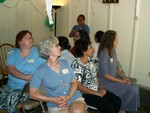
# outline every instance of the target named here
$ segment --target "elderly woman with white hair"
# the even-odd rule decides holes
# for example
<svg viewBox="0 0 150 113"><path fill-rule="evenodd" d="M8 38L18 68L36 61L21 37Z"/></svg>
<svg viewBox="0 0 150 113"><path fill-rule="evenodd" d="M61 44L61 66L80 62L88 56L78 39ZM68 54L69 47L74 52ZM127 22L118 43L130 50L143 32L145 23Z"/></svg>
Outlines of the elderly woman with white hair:
<svg viewBox="0 0 150 113"><path fill-rule="evenodd" d="M43 101L47 102L48 109L49 113L84 113L86 110L86 105L83 98L82 97L80 91L76 90L77 88L77 81L75 77L74 73L66 60L62 60L57 58L61 55L61 47L59 46L59 42L57 38L53 36L46 38L39 42L39 55L47 60L46 63L45 63L38 67L34 74L30 84L30 97L34 99ZM46 93L46 95L42 95L37 92L39 91L37 91L41 84L43 85Z"/></svg>

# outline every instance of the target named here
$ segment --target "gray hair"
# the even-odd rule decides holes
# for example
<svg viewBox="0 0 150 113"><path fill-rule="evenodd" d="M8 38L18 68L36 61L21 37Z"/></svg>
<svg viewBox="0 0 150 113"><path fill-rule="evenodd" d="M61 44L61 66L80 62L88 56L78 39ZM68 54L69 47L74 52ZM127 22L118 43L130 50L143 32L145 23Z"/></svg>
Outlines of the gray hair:
<svg viewBox="0 0 150 113"><path fill-rule="evenodd" d="M54 44L58 44L59 42L57 38L58 37L53 36L49 36L49 37L42 39L39 44L38 47L40 57L45 58L43 59L48 59L50 55L50 52Z"/></svg>

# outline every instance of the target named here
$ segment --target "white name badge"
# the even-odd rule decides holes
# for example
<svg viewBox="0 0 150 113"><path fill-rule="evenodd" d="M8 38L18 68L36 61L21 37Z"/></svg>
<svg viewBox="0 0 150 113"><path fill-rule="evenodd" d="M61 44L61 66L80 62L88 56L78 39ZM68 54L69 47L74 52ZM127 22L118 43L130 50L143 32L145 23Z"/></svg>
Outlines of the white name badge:
<svg viewBox="0 0 150 113"><path fill-rule="evenodd" d="M64 69L63 68L62 73L65 74L69 73L68 69Z"/></svg>
<svg viewBox="0 0 150 113"><path fill-rule="evenodd" d="M110 62L112 63L113 62L113 58L110 58Z"/></svg>
<svg viewBox="0 0 150 113"><path fill-rule="evenodd" d="M28 63L34 63L34 59L30 59L29 58Z"/></svg>

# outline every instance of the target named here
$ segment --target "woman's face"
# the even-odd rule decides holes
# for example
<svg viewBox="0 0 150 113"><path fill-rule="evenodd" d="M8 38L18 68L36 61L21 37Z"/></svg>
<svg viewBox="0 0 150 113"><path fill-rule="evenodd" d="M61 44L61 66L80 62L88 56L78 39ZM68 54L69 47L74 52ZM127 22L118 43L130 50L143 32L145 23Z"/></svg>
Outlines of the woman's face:
<svg viewBox="0 0 150 113"><path fill-rule="evenodd" d="M114 43L114 48L117 48L118 42L118 36L116 35L115 39L113 45Z"/></svg>
<svg viewBox="0 0 150 113"><path fill-rule="evenodd" d="M92 57L94 53L95 50L92 45L93 44L89 44L88 47L87 51L84 52L84 56L85 55L89 57Z"/></svg>
<svg viewBox="0 0 150 113"><path fill-rule="evenodd" d="M19 46L22 47L32 47L33 43L33 41L32 36L28 33L21 39L23 40L19 41Z"/></svg>
<svg viewBox="0 0 150 113"><path fill-rule="evenodd" d="M77 23L80 25L83 25L85 21L82 17L78 17L77 19Z"/></svg>
<svg viewBox="0 0 150 113"><path fill-rule="evenodd" d="M74 42L79 39L80 39L80 36L79 32L76 32L73 38Z"/></svg>
<svg viewBox="0 0 150 113"><path fill-rule="evenodd" d="M61 54L61 46L60 48L59 44L54 44L50 52L50 56L57 57L59 57Z"/></svg>

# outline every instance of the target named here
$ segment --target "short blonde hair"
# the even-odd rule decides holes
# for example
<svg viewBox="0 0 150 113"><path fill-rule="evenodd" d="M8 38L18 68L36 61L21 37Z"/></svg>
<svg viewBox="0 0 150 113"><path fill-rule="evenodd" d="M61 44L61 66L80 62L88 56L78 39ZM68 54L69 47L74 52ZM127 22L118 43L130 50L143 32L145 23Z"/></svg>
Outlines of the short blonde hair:
<svg viewBox="0 0 150 113"><path fill-rule="evenodd" d="M58 44L59 41L58 41L57 37L53 36L49 36L49 37L42 39L39 44L38 47L40 57L45 58L43 59L48 59L50 55L50 52L54 44Z"/></svg>

